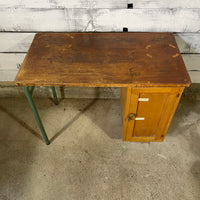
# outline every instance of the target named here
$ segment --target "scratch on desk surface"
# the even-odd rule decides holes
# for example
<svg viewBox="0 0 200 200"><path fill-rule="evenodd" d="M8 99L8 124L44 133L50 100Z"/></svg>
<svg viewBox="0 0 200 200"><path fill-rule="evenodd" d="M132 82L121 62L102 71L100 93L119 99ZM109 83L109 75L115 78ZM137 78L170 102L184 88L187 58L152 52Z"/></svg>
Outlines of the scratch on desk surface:
<svg viewBox="0 0 200 200"><path fill-rule="evenodd" d="M175 58L180 55L177 53L171 56L174 58Z"/></svg>
<svg viewBox="0 0 200 200"><path fill-rule="evenodd" d="M70 35L72 34L66 33L66 35L72 39L74 39L74 36Z"/></svg>
<svg viewBox="0 0 200 200"><path fill-rule="evenodd" d="M150 45L148 45L144 48L148 49L152 46Z"/></svg>
<svg viewBox="0 0 200 200"><path fill-rule="evenodd" d="M149 57L152 58L152 55L148 54L145 55Z"/></svg>
<svg viewBox="0 0 200 200"><path fill-rule="evenodd" d="M176 48L174 45L170 44L169 45L170 47L175 48Z"/></svg>

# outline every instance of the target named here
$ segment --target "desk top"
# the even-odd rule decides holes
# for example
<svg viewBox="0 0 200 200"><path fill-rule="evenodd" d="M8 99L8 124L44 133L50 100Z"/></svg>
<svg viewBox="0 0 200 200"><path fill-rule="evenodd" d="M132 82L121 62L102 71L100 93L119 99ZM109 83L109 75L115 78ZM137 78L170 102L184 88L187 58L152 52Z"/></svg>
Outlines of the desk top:
<svg viewBox="0 0 200 200"><path fill-rule="evenodd" d="M76 86L99 87L121 87L144 86L186 86L190 85L190 79L172 33L97 33L38 33L35 37L21 67L15 79L15 84L19 85L58 86Z"/></svg>

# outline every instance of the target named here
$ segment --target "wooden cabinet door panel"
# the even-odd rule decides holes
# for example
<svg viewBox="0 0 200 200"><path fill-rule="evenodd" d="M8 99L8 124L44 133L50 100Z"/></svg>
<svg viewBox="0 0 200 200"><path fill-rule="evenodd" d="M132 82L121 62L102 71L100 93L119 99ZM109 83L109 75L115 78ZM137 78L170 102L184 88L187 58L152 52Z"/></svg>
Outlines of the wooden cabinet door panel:
<svg viewBox="0 0 200 200"><path fill-rule="evenodd" d="M140 93L139 96L139 98L148 99L148 101L138 101L137 110L135 121L133 129L133 136L155 136L157 127L158 127L161 117L162 112L167 101L169 94L151 93Z"/></svg>
<svg viewBox="0 0 200 200"><path fill-rule="evenodd" d="M183 88L169 87L163 88L165 87L155 87L157 88L151 87L153 88L132 88L130 98L129 108L127 112L127 122L126 135L125 140L130 141L158 141L163 140L168 128L174 113L178 104ZM135 116L130 118L129 116Z"/></svg>

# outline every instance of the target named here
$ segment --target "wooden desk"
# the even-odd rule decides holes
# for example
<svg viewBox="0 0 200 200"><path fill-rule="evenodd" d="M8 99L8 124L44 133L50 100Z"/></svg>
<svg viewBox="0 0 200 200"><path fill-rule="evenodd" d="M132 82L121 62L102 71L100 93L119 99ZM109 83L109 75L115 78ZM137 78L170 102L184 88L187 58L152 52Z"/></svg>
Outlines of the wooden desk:
<svg viewBox="0 0 200 200"><path fill-rule="evenodd" d="M162 141L164 138L183 91L184 87L190 85L190 79L181 56L174 38L173 34L169 33L38 33L35 37L20 69L15 80L15 84L25 86L25 91L30 104L34 104L31 97L34 88L29 86L50 86L107 87L121 87L121 110L123 130L123 141ZM44 134L46 143L49 143L45 130L40 129ZM55 88L52 87L55 102L57 103ZM39 116L35 107L31 108L36 112L36 120ZM40 119L39 126L42 124Z"/></svg>

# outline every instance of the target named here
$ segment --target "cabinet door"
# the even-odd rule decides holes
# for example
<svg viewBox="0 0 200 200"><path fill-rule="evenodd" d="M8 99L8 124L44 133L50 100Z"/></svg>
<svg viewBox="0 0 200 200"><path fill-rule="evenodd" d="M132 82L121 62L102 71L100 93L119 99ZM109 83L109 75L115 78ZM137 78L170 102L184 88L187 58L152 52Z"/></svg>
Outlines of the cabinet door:
<svg viewBox="0 0 200 200"><path fill-rule="evenodd" d="M126 117L127 121L126 135L125 140L132 141L160 141L164 139L166 133L170 123L179 101L183 88L155 88L132 88L131 90L129 106Z"/></svg>

